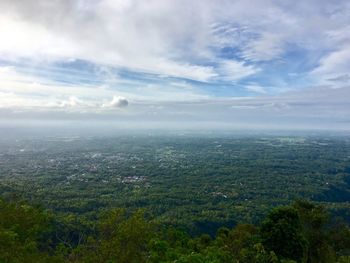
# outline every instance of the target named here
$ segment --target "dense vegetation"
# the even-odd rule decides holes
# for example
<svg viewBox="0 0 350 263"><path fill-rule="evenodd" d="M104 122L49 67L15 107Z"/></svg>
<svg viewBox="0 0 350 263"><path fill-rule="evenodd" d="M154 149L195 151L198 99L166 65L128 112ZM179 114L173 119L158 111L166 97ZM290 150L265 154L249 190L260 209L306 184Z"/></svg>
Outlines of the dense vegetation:
<svg viewBox="0 0 350 263"><path fill-rule="evenodd" d="M63 138L53 137L18 139L0 139L0 262L181 262L349 262L350 184L350 137L285 137L268 136L264 137L206 136L130 136L105 137ZM300 201L290 204L294 200L312 200L312 202Z"/></svg>
<svg viewBox="0 0 350 263"><path fill-rule="evenodd" d="M190 237L186 232L169 227L165 227L141 210L131 212L124 209L113 209L104 213L95 221L80 221L80 217L61 217L37 207L31 206L24 202L0 200L0 262L101 262L139 263L146 262L196 262L214 262L218 263L243 262L249 263L286 262L330 263L335 262L344 263L350 261L350 227L340 220L331 220L323 207L306 201L298 201L289 206L278 207L269 212L259 227L249 224L240 224L231 229L225 228L220 228L213 239L209 234L203 234L197 237Z"/></svg>
<svg viewBox="0 0 350 263"><path fill-rule="evenodd" d="M89 220L96 218L101 211L114 207L122 207L130 209L144 208L155 216L163 224L184 228L192 234L208 233L213 236L220 226L231 227L239 223L259 223L268 210L278 205L288 204L295 199L304 198L316 201L324 205L336 215L340 215L350 222L350 137L285 137L267 136L263 137L215 136L153 136L140 135L133 136L75 138L77 137L52 137L6 140L0 140L0 194L5 198L16 194L53 210L60 215L82 216Z"/></svg>

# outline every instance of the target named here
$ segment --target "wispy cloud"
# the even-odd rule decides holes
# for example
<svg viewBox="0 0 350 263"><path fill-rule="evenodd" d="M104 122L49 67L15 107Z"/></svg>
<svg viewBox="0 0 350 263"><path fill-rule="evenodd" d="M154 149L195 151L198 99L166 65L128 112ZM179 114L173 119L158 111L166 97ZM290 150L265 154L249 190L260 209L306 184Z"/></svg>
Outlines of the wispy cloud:
<svg viewBox="0 0 350 263"><path fill-rule="evenodd" d="M267 93L266 89L264 87L256 85L248 85L244 87L249 91L257 93L263 94Z"/></svg>
<svg viewBox="0 0 350 263"><path fill-rule="evenodd" d="M300 108L313 114L315 96L306 94L317 94L322 86L322 94L330 93L334 96L349 96L345 91L350 81L350 36L350 2L345 0L332 1L312 0L303 2L260 0L252 1L206 0L200 1L168 0L79 1L59 0L46 1L42 0L1 0L0 5L0 107L8 109L45 109L55 111L114 112L118 114L141 114L145 111L154 116L170 115L179 116L184 115L199 119L211 118L211 113L231 119L222 112L236 110L243 114L250 112L249 118L254 119L259 115L258 108L272 116L274 111L292 111ZM340 110L346 118L349 105L342 103L343 107L336 107L330 98L323 98L316 106L325 114L340 116ZM256 102L259 98L268 102L244 104L245 100L239 99L239 104L219 106L218 102L253 96ZM292 99L294 93L306 95L300 105ZM196 112L198 101L206 101L201 109L202 115ZM333 92L334 87L344 93ZM181 108L184 104L193 106Z"/></svg>
<svg viewBox="0 0 350 263"><path fill-rule="evenodd" d="M226 60L222 62L221 62L219 67L220 77L223 80L232 81L236 81L245 78L258 72L260 69L252 65L247 65L243 62L240 62L232 60Z"/></svg>

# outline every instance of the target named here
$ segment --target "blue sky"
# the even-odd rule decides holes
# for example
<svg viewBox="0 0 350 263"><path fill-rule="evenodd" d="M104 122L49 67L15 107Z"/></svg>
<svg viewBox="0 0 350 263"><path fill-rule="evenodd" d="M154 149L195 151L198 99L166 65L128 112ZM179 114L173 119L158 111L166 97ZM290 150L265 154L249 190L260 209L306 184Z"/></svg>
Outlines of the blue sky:
<svg viewBox="0 0 350 263"><path fill-rule="evenodd" d="M1 0L0 7L0 119L47 118L67 118L83 119L90 115L92 119L109 118L115 121L168 121L220 123L240 127L279 127L328 128L330 124L341 129L347 129L350 122L350 2L318 0L298 1L271 1L265 0L247 1L203 0L199 1L171 0L50 0Z"/></svg>

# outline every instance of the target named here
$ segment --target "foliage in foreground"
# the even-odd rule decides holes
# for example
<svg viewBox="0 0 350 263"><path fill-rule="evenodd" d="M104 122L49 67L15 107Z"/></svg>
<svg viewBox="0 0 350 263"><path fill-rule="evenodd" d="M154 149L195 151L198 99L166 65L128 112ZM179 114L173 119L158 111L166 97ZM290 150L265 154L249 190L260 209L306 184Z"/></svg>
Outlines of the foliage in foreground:
<svg viewBox="0 0 350 263"><path fill-rule="evenodd" d="M123 209L114 209L104 213L97 221L88 222L75 217L69 216L63 218L23 202L0 200L0 262L101 262L136 263L149 262L154 263L158 262L199 263L205 262L224 263L236 262L247 263L301 262L314 263L350 262L350 231L349 226L338 220L331 220L323 207L306 201L298 201L289 206L273 208L260 226L245 224L238 225L232 229L220 228L214 238L206 234L193 238L183 231L169 227L163 228L158 224L150 219L146 219L144 211L138 210L132 213Z"/></svg>

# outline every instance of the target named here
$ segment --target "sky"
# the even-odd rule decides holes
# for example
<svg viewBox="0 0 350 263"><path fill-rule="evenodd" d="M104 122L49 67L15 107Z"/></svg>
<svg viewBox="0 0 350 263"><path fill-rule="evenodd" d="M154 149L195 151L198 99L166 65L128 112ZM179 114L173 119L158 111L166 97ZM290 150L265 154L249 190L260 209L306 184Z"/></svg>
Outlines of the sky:
<svg viewBox="0 0 350 263"><path fill-rule="evenodd" d="M6 122L38 120L44 123L59 121L105 122L123 126L172 127L274 129L329 129L350 130L350 0L332 0L283 1L253 0L242 1L228 0L68 0L0 0L0 121Z"/></svg>

